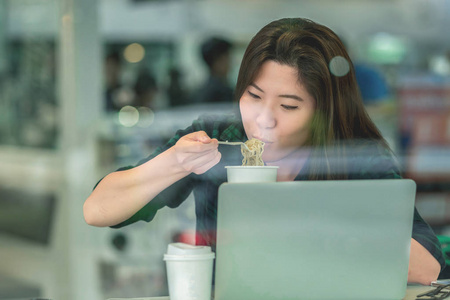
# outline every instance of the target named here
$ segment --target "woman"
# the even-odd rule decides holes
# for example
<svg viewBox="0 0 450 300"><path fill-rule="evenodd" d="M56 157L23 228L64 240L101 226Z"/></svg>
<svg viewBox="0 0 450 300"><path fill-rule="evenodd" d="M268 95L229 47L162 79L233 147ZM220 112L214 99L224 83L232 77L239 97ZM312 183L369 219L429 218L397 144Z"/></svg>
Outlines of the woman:
<svg viewBox="0 0 450 300"><path fill-rule="evenodd" d="M195 198L197 222L197 244L215 245L217 192L219 185L226 180L225 165L239 165L241 160L238 147L218 146L218 140L243 141L255 137L265 142L263 158L266 164L279 166L278 181L307 180L400 178L400 172L386 143L364 109L355 79L354 70L347 53L339 38L328 28L305 19L282 19L273 22L261 29L250 43L244 55L238 78L235 97L239 102L239 113L233 116L221 116L201 117L185 130L181 130L164 146L134 167L124 168L107 176L99 183L85 203L84 214L87 223L96 226L120 227L141 220L151 221L157 210L165 206L176 207L193 191ZM433 232L416 211L412 240L408 281L428 284L437 277L444 262L439 244ZM347 68L349 72L330 72L333 59L340 59L341 70Z"/></svg>

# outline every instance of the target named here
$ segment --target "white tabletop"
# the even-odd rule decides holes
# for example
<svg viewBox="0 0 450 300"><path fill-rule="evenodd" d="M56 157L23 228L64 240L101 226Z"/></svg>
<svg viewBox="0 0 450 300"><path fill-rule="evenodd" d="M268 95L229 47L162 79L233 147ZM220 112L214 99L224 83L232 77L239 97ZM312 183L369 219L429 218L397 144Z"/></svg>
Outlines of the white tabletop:
<svg viewBox="0 0 450 300"><path fill-rule="evenodd" d="M402 299L405 300L415 300L417 295L426 291L431 290L435 287L419 285L408 285L406 293L406 296ZM169 300L171 299L168 296L164 297L151 297L131 298L111 298L107 300Z"/></svg>
<svg viewBox="0 0 450 300"><path fill-rule="evenodd" d="M110 298L106 300L169 300L171 299L167 296L163 297L149 297L131 298Z"/></svg>

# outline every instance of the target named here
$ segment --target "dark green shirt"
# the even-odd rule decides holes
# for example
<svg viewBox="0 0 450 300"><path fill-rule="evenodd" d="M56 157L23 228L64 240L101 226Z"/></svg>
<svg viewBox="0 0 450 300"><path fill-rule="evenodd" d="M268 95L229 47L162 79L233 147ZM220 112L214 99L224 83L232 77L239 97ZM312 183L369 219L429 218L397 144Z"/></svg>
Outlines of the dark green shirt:
<svg viewBox="0 0 450 300"><path fill-rule="evenodd" d="M129 219L113 227L117 228L128 225L140 220L151 221L159 209L165 206L172 208L178 207L193 191L195 200L196 224L196 244L210 245L215 250L215 242L217 207L218 189L220 185L226 181L226 174L225 165L242 165L242 159L240 148L224 145L218 145L222 156L221 162L202 175L191 174L175 183L163 191ZM345 157L348 157L345 171L349 179L398 179L402 177L392 154L385 148L373 142L365 142L348 149ZM179 130L169 142L156 150L153 154L138 163L138 165L142 164L173 146L183 136L190 133L203 130L212 138L224 141L240 141L245 142L247 138L244 131L242 123L238 117L233 115L227 115L221 116L214 115L201 117L193 122L191 126L183 130ZM427 249L439 262L443 268L445 263L440 244L431 228L422 218L415 208L412 237ZM311 166L311 158L305 164L294 180L308 180ZM134 166L129 166L118 170L130 169ZM334 158L330 157L331 165ZM333 170L339 170L338 166Z"/></svg>

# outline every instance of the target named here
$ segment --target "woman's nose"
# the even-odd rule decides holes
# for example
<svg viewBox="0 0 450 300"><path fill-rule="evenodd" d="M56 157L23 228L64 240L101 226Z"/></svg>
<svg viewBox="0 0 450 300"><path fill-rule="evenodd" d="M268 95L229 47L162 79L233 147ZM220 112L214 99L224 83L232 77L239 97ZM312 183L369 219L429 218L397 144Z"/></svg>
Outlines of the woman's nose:
<svg viewBox="0 0 450 300"><path fill-rule="evenodd" d="M257 117L256 120L257 125L261 128L271 128L275 127L276 123L276 119L274 115L273 109L270 107L264 107L260 112Z"/></svg>

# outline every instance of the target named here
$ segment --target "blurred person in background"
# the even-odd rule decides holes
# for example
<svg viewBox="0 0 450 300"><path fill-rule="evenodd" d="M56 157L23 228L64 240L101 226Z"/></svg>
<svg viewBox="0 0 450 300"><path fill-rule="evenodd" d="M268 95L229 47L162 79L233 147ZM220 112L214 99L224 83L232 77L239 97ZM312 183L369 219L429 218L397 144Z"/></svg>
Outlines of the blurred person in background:
<svg viewBox="0 0 450 300"><path fill-rule="evenodd" d="M134 87L135 99L133 105L136 107L147 107L155 110L156 103L155 102L155 97L158 90L157 83L155 78L151 72L147 68L143 68L138 72Z"/></svg>
<svg viewBox="0 0 450 300"><path fill-rule="evenodd" d="M122 82L122 63L121 56L119 51L111 51L107 56L105 60L104 72L105 86L105 99L106 111L111 112L116 112L125 106L129 105L133 105L135 94L132 88Z"/></svg>
<svg viewBox="0 0 450 300"><path fill-rule="evenodd" d="M219 146L218 140L238 141L244 142L255 137L265 143L262 158L266 165L279 166L277 181L369 179L401 179L400 169L389 146L367 114L360 95L352 63L346 50L338 36L328 28L307 19L289 18L271 22L260 30L248 45L242 61L237 82L235 98L239 105L239 111L233 114L202 116L184 130L179 130L171 140L135 166L124 167L104 177L97 185L84 204L84 215L87 223L94 226L122 227L141 220L152 221L158 210L166 206L173 208L179 206L193 191L195 199L196 222L196 245L210 245L215 251L215 242L218 187L227 180L224 166L241 165L242 157L239 147ZM408 281L429 285L439 274L445 263L440 245L435 234L415 209L409 264ZM333 61L339 57L338 66L344 66L345 72L335 68Z"/></svg>
<svg viewBox="0 0 450 300"><path fill-rule="evenodd" d="M106 111L118 111L124 104L119 101L118 97L118 93L122 87L121 78L120 80L122 67L121 64L121 60L119 52L113 51L106 56L105 63L105 99Z"/></svg>
<svg viewBox="0 0 450 300"><path fill-rule="evenodd" d="M169 105L172 107L181 106L189 104L188 91L183 87L182 80L182 74L180 70L176 67L172 67L169 71L169 84L167 88L167 94L169 101Z"/></svg>
<svg viewBox="0 0 450 300"><path fill-rule="evenodd" d="M198 89L193 94L191 103L231 103L233 99L233 90L228 81L228 75L230 71L231 63L230 53L232 48L232 44L228 40L217 37L213 37L206 40L201 46L201 55L208 68L208 77L204 83L200 85Z"/></svg>
<svg viewBox="0 0 450 300"><path fill-rule="evenodd" d="M387 82L383 73L379 69L374 66L368 64L360 63L355 63L354 65L356 78L361 91L361 95L363 100L366 105L376 105L374 104L385 102L389 100L390 92Z"/></svg>

